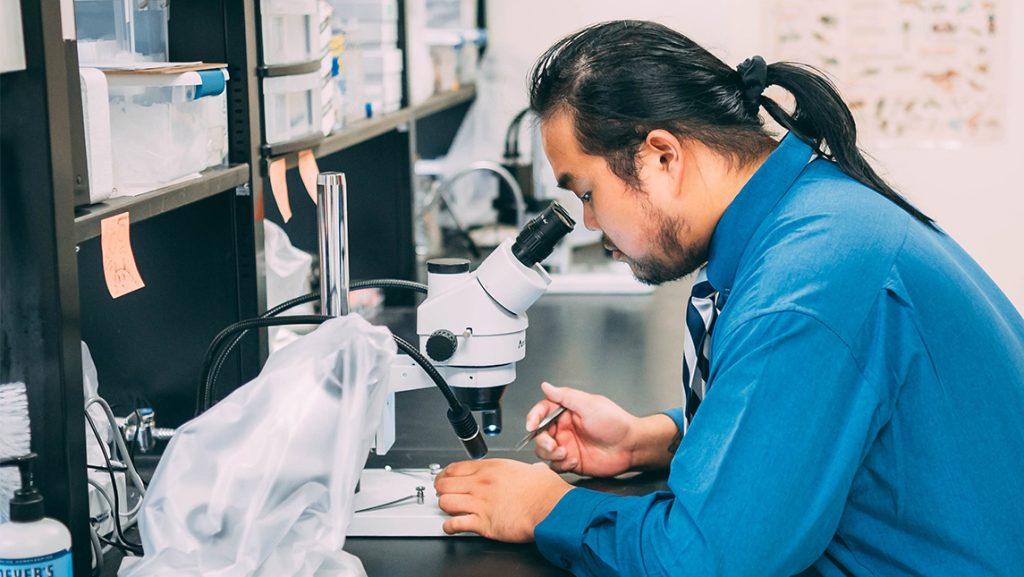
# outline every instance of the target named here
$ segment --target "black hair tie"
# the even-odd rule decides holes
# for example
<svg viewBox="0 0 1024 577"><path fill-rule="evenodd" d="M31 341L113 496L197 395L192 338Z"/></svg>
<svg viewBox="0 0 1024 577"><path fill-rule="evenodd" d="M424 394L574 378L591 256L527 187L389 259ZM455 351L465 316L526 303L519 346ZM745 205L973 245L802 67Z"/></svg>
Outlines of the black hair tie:
<svg viewBox="0 0 1024 577"><path fill-rule="evenodd" d="M756 55L742 62L736 69L740 76L743 87L741 93L744 104L747 110L751 115L756 116L760 107L760 98L767 85L767 63L761 56Z"/></svg>

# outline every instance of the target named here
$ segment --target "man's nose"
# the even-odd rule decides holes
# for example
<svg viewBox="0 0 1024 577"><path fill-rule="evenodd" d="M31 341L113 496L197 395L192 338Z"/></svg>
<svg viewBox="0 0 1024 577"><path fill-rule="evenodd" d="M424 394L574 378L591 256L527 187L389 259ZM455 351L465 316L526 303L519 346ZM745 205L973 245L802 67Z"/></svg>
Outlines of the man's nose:
<svg viewBox="0 0 1024 577"><path fill-rule="evenodd" d="M600 231L599 225L594 217L593 212L587 205L584 205L583 214L583 223L586 229L593 231Z"/></svg>

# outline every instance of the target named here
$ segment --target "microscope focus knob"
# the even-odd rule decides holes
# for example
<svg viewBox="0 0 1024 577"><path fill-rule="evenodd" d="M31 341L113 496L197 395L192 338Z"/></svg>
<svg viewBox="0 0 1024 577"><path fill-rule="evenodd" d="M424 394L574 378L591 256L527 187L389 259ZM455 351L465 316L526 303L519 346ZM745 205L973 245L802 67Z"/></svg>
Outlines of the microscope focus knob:
<svg viewBox="0 0 1024 577"><path fill-rule="evenodd" d="M453 356L457 348L457 338L455 334L447 330L441 329L432 333L428 339L426 345L426 353L433 361L442 362L447 360Z"/></svg>

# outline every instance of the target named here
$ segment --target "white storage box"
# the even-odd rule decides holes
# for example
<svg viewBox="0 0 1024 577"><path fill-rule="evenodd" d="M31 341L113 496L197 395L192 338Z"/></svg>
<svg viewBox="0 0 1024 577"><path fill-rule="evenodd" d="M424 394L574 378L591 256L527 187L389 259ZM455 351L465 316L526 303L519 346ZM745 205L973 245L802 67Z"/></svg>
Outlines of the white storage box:
<svg viewBox="0 0 1024 577"><path fill-rule="evenodd" d="M322 72L318 70L307 74L263 78L265 135L267 144L278 144L317 134L321 132L322 105L321 101L323 79Z"/></svg>
<svg viewBox="0 0 1024 577"><path fill-rule="evenodd" d="M107 81L109 94L114 186L118 196L137 194L195 174L211 166L222 164L226 161L228 146L227 115L225 87L228 75L225 69L173 74L135 73L107 73Z"/></svg>
<svg viewBox="0 0 1024 577"><path fill-rule="evenodd" d="M386 50L363 50L363 66L364 74L368 77L378 77L391 76L396 74L400 75L403 69L403 55L401 50L397 49L390 49Z"/></svg>
<svg viewBox="0 0 1024 577"><path fill-rule="evenodd" d="M402 77L401 72L384 76L367 76L364 87L364 96L367 101L377 101L389 103L397 102L400 103L402 96Z"/></svg>
<svg viewBox="0 0 1024 577"><path fill-rule="evenodd" d="M79 72L83 106L83 117L85 133L89 182L89 200L91 204L101 202L112 196L114 190L109 93L105 73L95 68L80 67Z"/></svg>
<svg viewBox="0 0 1024 577"><path fill-rule="evenodd" d="M361 23L382 22L398 22L398 0L332 0L331 5L334 11L335 18L345 21L357 20Z"/></svg>
<svg viewBox="0 0 1024 577"><path fill-rule="evenodd" d="M367 49L382 48L394 49L397 45L398 39L398 26L397 21L374 22L363 22L354 20L335 26L338 30L342 32L347 46L359 46Z"/></svg>
<svg viewBox="0 0 1024 577"><path fill-rule="evenodd" d="M316 0L260 0L261 14L263 65L272 65L289 64L319 60L323 53L319 27L319 13Z"/></svg>

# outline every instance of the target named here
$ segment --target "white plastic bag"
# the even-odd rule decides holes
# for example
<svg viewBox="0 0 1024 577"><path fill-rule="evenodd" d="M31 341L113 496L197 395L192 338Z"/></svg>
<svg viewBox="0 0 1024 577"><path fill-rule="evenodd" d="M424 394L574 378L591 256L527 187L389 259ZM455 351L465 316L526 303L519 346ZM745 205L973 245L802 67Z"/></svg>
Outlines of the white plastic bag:
<svg viewBox="0 0 1024 577"><path fill-rule="evenodd" d="M383 410L389 372L396 348L389 330L371 325L356 314L332 320L272 355L259 376L177 431L161 460L148 491L139 524L146 558L121 570L121 576L336 576L365 575L361 562L343 550L346 528L352 516L352 497Z"/></svg>
<svg viewBox="0 0 1024 577"><path fill-rule="evenodd" d="M267 302L269 307L276 306L288 300L309 292L309 279L311 272L313 259L311 255L293 246L286 232L271 221L264 220L264 236L266 272L266 284ZM275 351L294 341L299 335L308 332L306 327L272 327L268 328L270 352ZM289 315L314 314L312 303L307 303L293 309Z"/></svg>

